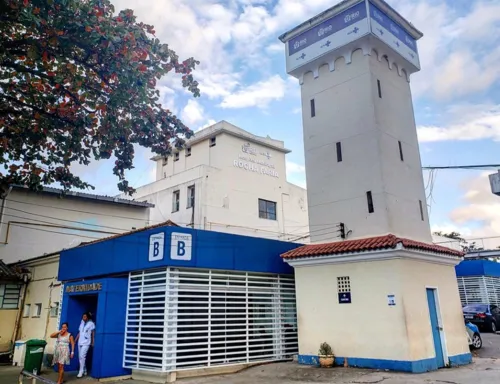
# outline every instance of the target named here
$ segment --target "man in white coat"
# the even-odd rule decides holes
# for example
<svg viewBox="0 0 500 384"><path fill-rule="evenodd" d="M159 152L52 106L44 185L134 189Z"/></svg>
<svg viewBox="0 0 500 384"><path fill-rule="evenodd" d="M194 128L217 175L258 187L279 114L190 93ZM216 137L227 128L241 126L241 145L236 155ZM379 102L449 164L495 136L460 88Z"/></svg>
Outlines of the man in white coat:
<svg viewBox="0 0 500 384"><path fill-rule="evenodd" d="M84 375L87 375L86 366L86 359L89 348L94 345L94 341L95 325L91 318L91 314L88 313L83 314L81 323L79 328L79 332L76 337L75 341L78 345L79 355L79 364L80 362L79 371L77 377L80 378Z"/></svg>

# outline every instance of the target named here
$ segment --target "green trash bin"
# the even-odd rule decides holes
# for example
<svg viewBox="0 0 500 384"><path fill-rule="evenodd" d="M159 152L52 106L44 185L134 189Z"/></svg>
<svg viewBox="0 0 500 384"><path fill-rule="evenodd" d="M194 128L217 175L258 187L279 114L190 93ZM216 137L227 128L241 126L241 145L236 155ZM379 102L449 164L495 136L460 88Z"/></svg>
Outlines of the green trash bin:
<svg viewBox="0 0 500 384"><path fill-rule="evenodd" d="M26 342L26 349L25 354L24 369L31 373L35 374L39 374L41 371L45 347L47 343L45 340L31 339Z"/></svg>

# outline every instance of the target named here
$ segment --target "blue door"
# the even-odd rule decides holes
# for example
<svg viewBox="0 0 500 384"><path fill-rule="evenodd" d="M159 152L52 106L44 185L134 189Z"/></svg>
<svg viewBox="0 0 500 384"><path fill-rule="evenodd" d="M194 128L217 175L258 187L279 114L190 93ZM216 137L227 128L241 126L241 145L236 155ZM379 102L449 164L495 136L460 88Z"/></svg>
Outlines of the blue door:
<svg viewBox="0 0 500 384"><path fill-rule="evenodd" d="M437 367L442 369L445 365L441 340L440 329L438 319L436 302L434 289L427 289L427 298L430 316L431 325L434 345Z"/></svg>

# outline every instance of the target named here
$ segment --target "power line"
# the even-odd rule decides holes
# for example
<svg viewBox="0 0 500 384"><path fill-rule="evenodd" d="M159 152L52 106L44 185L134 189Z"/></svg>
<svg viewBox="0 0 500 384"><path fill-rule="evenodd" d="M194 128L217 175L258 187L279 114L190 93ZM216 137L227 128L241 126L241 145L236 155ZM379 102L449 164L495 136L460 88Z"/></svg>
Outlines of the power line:
<svg viewBox="0 0 500 384"><path fill-rule="evenodd" d="M483 169L485 170L495 168L500 168L500 164L484 164L482 165L467 165L447 166L426 166L421 168L424 170L428 170L447 169Z"/></svg>

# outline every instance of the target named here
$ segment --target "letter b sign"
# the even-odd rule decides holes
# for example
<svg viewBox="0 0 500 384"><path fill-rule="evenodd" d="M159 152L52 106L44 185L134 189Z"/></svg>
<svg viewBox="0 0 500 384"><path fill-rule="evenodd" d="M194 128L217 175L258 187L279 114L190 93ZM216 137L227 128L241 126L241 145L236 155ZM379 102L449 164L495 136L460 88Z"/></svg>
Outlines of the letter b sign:
<svg viewBox="0 0 500 384"><path fill-rule="evenodd" d="M179 233L173 232L171 235L171 251L170 258L173 260L183 260L187 261L191 260L192 254L192 235L185 233Z"/></svg>
<svg viewBox="0 0 500 384"><path fill-rule="evenodd" d="M150 236L149 249L149 261L158 261L163 259L164 253L164 233L158 233Z"/></svg>

